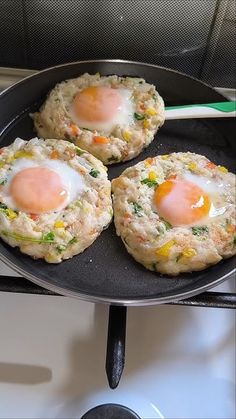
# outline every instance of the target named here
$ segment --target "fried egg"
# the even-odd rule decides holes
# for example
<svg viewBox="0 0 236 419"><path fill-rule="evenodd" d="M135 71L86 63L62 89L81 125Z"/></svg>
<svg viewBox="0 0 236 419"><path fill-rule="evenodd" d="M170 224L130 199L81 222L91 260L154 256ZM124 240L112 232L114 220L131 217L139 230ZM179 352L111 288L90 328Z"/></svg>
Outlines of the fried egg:
<svg viewBox="0 0 236 419"><path fill-rule="evenodd" d="M114 221L117 233L121 238L128 252L148 269L170 275L177 275L182 272L199 271L222 260L236 254L235 195L235 175L229 172L226 167L215 165L204 156L189 152L185 153L180 152L148 158L127 169L117 178L112 180L112 185L114 212Z"/></svg>
<svg viewBox="0 0 236 419"><path fill-rule="evenodd" d="M40 214L52 212L59 212L67 206L81 194L85 187L83 177L75 170L62 161L46 159L42 161L35 161L25 158L20 158L13 163L10 170L7 175L5 184L1 190L1 201L14 210L23 211L27 213Z"/></svg>
<svg viewBox="0 0 236 419"><path fill-rule="evenodd" d="M202 176L198 176L190 173L184 173L182 177L171 177L156 188L154 196L154 202L161 217L162 217L174 226L192 226L213 221L214 218L224 214L227 208L225 204L222 206L222 199L221 195L224 191L227 185L223 182L218 184L208 178Z"/></svg>
<svg viewBox="0 0 236 419"><path fill-rule="evenodd" d="M103 76L98 73L90 75L86 73L76 78L66 80L56 85L51 91L39 111L31 115L38 135L43 138L64 139L72 142L77 146L88 151L107 165L129 160L135 157L153 141L155 134L164 122L165 117L163 100L157 91L154 85L147 83L144 79L132 77L120 77L115 75Z"/></svg>
<svg viewBox="0 0 236 419"><path fill-rule="evenodd" d="M71 109L71 115L73 122L80 127L95 130L102 131L105 133L109 133L118 125L130 125L134 122L133 117L135 110L132 100L132 93L130 90L122 88L115 88L104 86L89 86L78 93L74 98Z"/></svg>

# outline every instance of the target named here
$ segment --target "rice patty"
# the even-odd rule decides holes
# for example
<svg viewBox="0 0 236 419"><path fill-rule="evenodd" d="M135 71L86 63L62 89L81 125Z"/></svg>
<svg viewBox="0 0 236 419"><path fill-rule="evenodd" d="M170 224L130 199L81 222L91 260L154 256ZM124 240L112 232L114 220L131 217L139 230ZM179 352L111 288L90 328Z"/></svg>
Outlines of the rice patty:
<svg viewBox="0 0 236 419"><path fill-rule="evenodd" d="M26 141L18 138L11 145L0 150L0 237L6 242L13 247L19 246L20 251L36 259L41 258L50 263L58 263L84 251L100 234L109 224L112 218L111 184L107 177L107 170L103 163L87 152L66 141L54 139L45 140L36 138ZM26 211L21 209L33 205L33 211ZM57 189L58 179L65 187ZM56 195L56 201L53 202L53 195ZM53 206L58 205L57 209L53 211ZM40 180L38 184L34 177Z"/></svg>
<svg viewBox="0 0 236 419"><path fill-rule="evenodd" d="M155 86L147 83L141 78L110 76L102 76L98 73L94 75L85 74L77 78L66 80L56 85L38 112L32 115L38 136L45 138L55 138L68 140L88 151L106 164L110 164L129 160L139 155L141 151L151 143L157 130L164 122L164 104L163 100L156 90Z"/></svg>
<svg viewBox="0 0 236 419"><path fill-rule="evenodd" d="M228 172L226 168L214 164L205 157L191 152L184 153L180 152L147 159L127 169L116 179L112 181L114 217L117 235L121 237L127 250L134 258L148 269L173 276L183 272L203 270L209 266L215 264L224 258L228 258L236 254L235 201L235 175Z"/></svg>

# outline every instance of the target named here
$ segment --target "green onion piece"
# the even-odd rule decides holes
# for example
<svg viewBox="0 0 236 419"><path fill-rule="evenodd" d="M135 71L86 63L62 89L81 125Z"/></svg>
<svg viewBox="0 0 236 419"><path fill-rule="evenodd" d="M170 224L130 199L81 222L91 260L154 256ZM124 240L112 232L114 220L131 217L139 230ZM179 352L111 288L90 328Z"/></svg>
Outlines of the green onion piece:
<svg viewBox="0 0 236 419"><path fill-rule="evenodd" d="M138 202L134 202L132 203L133 207L133 211L138 217L142 217L143 215L143 210L142 206L137 203Z"/></svg>
<svg viewBox="0 0 236 419"><path fill-rule="evenodd" d="M7 209L8 209L7 205L3 204L4 203L0 203L0 209L6 210Z"/></svg>
<svg viewBox="0 0 236 419"><path fill-rule="evenodd" d="M155 100L153 101L157 101L157 97L154 93L152 96L152 98Z"/></svg>
<svg viewBox="0 0 236 419"><path fill-rule="evenodd" d="M66 250L67 246L64 245L60 245L56 247L56 251L60 254L61 253L65 250Z"/></svg>
<svg viewBox="0 0 236 419"><path fill-rule="evenodd" d="M55 234L52 232L50 232L44 235L43 236L42 238L43 242L53 242L55 238Z"/></svg>
<svg viewBox="0 0 236 419"><path fill-rule="evenodd" d="M236 245L236 236L234 236L233 243L235 247Z"/></svg>
<svg viewBox="0 0 236 419"><path fill-rule="evenodd" d="M0 185L5 185L7 183L7 179L4 179L0 181Z"/></svg>
<svg viewBox="0 0 236 419"><path fill-rule="evenodd" d="M45 235L44 235L39 239L38 239L31 237L23 236L21 235L8 232L2 231L2 234L6 236L14 239L19 241L23 241L35 243L53 243L54 241L55 236L54 233L48 233Z"/></svg>
<svg viewBox="0 0 236 419"><path fill-rule="evenodd" d="M192 231L193 235L201 236L200 235L210 232L209 231L209 230L207 226L203 226L199 227L192 227Z"/></svg>
<svg viewBox="0 0 236 419"><path fill-rule="evenodd" d="M76 152L78 156L79 156L85 153L86 152L78 147L75 147Z"/></svg>
<svg viewBox="0 0 236 419"><path fill-rule="evenodd" d="M152 187L154 187L158 185L158 182L154 180L150 180L149 178L146 178L142 180L141 181L142 184L146 184L147 186L151 188Z"/></svg>
<svg viewBox="0 0 236 419"><path fill-rule="evenodd" d="M89 173L92 177L97 178L100 173L98 170L92 169Z"/></svg>
<svg viewBox="0 0 236 419"><path fill-rule="evenodd" d="M145 115L138 113L135 112L134 114L134 118L137 120L144 120L145 119Z"/></svg>
<svg viewBox="0 0 236 419"><path fill-rule="evenodd" d="M76 237L72 238L68 243L68 245L71 245L77 242L78 241Z"/></svg>
<svg viewBox="0 0 236 419"><path fill-rule="evenodd" d="M173 226L167 221L161 218L161 221L164 223L166 230L169 230L173 228Z"/></svg>

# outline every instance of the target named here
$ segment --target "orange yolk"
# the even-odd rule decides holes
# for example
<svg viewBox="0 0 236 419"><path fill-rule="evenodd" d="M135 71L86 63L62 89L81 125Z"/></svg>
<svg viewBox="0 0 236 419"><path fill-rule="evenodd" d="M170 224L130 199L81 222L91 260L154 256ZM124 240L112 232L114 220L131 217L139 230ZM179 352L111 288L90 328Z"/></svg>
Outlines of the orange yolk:
<svg viewBox="0 0 236 419"><path fill-rule="evenodd" d="M156 188L155 192L154 199L159 215L169 222L174 226L195 224L200 220L208 215L211 206L211 202L207 194L202 189L192 182L184 180L173 179L169 179Z"/></svg>
<svg viewBox="0 0 236 419"><path fill-rule="evenodd" d="M55 210L63 205L67 199L67 192L63 186L59 175L51 169L39 167L34 167L32 168L28 168L21 171L16 174L11 181L10 190L11 195L18 209L19 209L27 213L39 214Z"/></svg>
<svg viewBox="0 0 236 419"><path fill-rule="evenodd" d="M84 121L95 122L106 122L111 120L115 115L118 111L121 106L122 102L121 97L117 89L115 89L103 86L92 86L86 88L80 92L75 96L74 103L74 109L76 114L78 118Z"/></svg>

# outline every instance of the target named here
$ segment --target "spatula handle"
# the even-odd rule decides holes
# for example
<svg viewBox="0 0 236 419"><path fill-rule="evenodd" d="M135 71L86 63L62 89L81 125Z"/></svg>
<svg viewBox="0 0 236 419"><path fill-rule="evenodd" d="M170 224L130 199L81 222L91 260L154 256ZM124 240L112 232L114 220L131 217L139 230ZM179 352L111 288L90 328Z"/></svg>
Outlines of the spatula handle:
<svg viewBox="0 0 236 419"><path fill-rule="evenodd" d="M232 117L236 117L236 101L229 101L227 102L219 102L215 103L190 105L170 106L165 108L165 120L182 119L206 118Z"/></svg>

